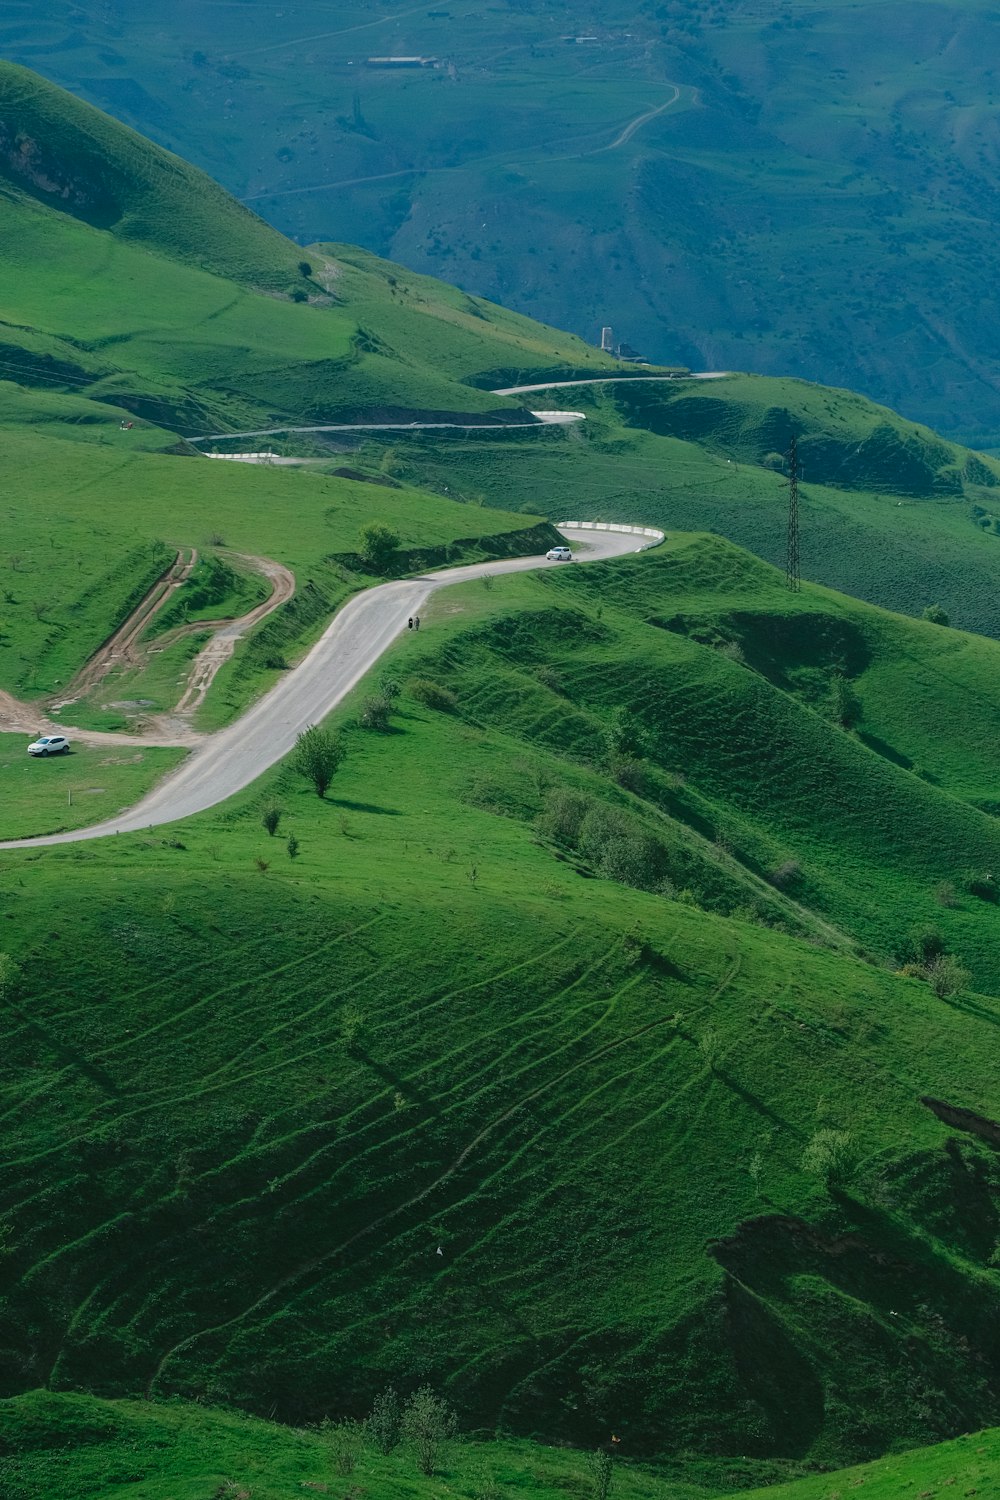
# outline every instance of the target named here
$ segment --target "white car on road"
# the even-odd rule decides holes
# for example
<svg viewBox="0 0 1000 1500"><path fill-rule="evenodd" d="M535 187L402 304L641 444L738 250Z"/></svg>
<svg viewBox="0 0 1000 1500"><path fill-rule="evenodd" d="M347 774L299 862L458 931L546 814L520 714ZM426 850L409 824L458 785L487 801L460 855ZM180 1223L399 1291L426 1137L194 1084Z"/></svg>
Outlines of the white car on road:
<svg viewBox="0 0 1000 1500"><path fill-rule="evenodd" d="M42 736L27 747L27 754L36 757L40 757L69 752L70 744L67 738L62 735L47 735Z"/></svg>
<svg viewBox="0 0 1000 1500"><path fill-rule="evenodd" d="M555 546L546 553L546 559L553 561L573 561L572 553L569 547L565 546Z"/></svg>

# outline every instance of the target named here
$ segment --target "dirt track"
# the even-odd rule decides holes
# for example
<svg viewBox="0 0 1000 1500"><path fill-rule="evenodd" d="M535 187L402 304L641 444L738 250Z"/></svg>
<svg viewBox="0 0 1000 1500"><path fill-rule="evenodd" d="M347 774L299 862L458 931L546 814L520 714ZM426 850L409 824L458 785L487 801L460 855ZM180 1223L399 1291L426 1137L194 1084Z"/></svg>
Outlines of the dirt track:
<svg viewBox="0 0 1000 1500"><path fill-rule="evenodd" d="M295 594L295 576L279 562L236 552L232 556L266 577L273 588L269 598L238 619L191 622L166 632L156 642L161 649L183 636L210 631L213 636L193 661L184 692L177 706L170 713L149 715L143 728L130 733L87 730L53 719L42 708L22 702L0 690L0 731L32 734L63 733L85 744L148 745L191 748L206 738L189 724L221 666L232 656L238 639ZM124 667L140 667L149 650L139 642L152 620L192 573L198 555L195 549L182 549L169 569L161 576L129 617L73 678L62 695L49 709L68 707L94 690L111 671Z"/></svg>

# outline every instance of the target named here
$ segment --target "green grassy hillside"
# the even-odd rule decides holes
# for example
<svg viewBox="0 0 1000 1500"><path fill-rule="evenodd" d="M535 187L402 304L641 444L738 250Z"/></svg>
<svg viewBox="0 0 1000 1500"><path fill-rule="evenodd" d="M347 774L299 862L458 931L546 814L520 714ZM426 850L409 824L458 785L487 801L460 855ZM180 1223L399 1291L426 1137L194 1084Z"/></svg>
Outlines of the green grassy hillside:
<svg viewBox="0 0 1000 1500"><path fill-rule="evenodd" d="M1000 1402L996 1028L1000 1021L998 643L807 585L791 596L774 568L705 528L745 535L763 556L780 555L785 494L775 455L794 431L804 453L804 569L911 612L953 600L935 585L963 568L955 620L995 631L996 466L843 392L752 378L570 393L588 420L564 431L504 432L517 403L489 395L491 379L585 366L572 341L350 250L335 249L313 302L296 303L194 265L161 232L142 245L12 188L3 421L0 685L28 698L58 693L182 546L203 551L189 606L229 552L276 558L296 573L297 595L224 668L205 722L230 717L320 630L341 598L372 580L357 555L361 525L379 518L399 533L396 571L542 547L559 512L674 522L666 547L645 556L488 580L445 593L336 716L348 755L326 800L286 763L230 802L172 829L0 856L5 961L0 969L0 1255L0 1392L192 1400L301 1424L363 1415L381 1387L432 1384L456 1404L462 1428L592 1451L615 1433L633 1461L716 1460L720 1488L863 1460L995 1422ZM184 1426L39 1398L6 1415L49 1449L37 1480L20 1436L7 1468L22 1491L137 1478L162 1500L179 1484L240 1485ZM252 468L193 456L176 429L295 424L400 407L496 415L496 433L358 439L314 469ZM511 1448L506 1488L582 1489L577 1460ZM62 809L26 800L29 769L14 757L5 774L10 832L50 824ZM168 709L181 662L174 649L115 688ZM280 1473L300 1487L318 1451L293 1434ZM137 792L151 765L134 763L98 784L107 800ZM385 732L363 726L385 673L398 690ZM222 1454L260 1467L261 1434L243 1448L220 1416ZM81 1471L63 1464L60 1414L81 1435ZM218 585L234 610L259 595L236 579ZM111 756L58 765L63 784ZM421 1492L390 1465L385 1494ZM163 1471L148 1455L167 1446L181 1467ZM102 144L134 174L125 142ZM636 1468L631 1493L658 1493Z"/></svg>
<svg viewBox="0 0 1000 1500"><path fill-rule="evenodd" d="M6 502L4 548L0 560L0 686L26 698L57 694L160 575L179 547L193 546L209 553L221 546L274 559L291 567L299 586L297 598L268 626L275 645L292 650L326 621L337 603L368 579L356 558L360 528L375 517L394 527L400 539L400 561L434 547L473 557L505 550L504 534L525 537L525 516L483 510L405 487L387 488L302 470L256 467L185 458L144 450L163 436L143 427L125 433L97 407L86 411L85 442L74 423L81 406L65 409L46 402L35 408L35 422L19 422L19 403L8 409L0 462ZM543 528L534 545L549 536Z"/></svg>
<svg viewBox="0 0 1000 1500"><path fill-rule="evenodd" d="M446 444L419 438L366 443L373 461L401 479L511 507L522 505L557 518L596 517L681 529L717 531L779 566L784 566L788 499L783 456L793 432L799 439L804 478L800 488L802 572L805 576L889 608L914 615L939 602L955 624L995 637L1000 631L997 465L853 394L789 379L735 376L720 381L635 382L537 393L533 405L569 406L587 413L586 423L529 438L514 431L494 440L472 432Z"/></svg>
<svg viewBox="0 0 1000 1500"><path fill-rule="evenodd" d="M401 641L388 668L405 684L428 677L455 694L453 712L434 711L406 689L390 735L353 727L365 689L342 712L350 753L328 802L282 768L230 804L160 835L3 857L0 873L14 918L8 943L24 971L8 1002L2 1198L13 1291L4 1334L4 1387L207 1397L299 1422L362 1412L380 1384L432 1382L454 1399L464 1423L588 1447L618 1431L634 1456L695 1451L839 1463L976 1426L995 1410L1000 1293L994 1268L996 935L994 820L971 806L962 745L973 714L957 683L974 680L989 724L997 647L870 611L814 589L790 604L769 570L717 540L676 540L661 555L464 588L436 604L419 638ZM897 763L898 697L914 662L925 684L921 732L941 739L936 787ZM875 750L828 718L823 697L844 672L855 686ZM970 970L938 994L918 966L942 952ZM52 893L71 879L79 899L53 922ZM259 822L268 803L283 809L275 838Z"/></svg>
<svg viewBox="0 0 1000 1500"><path fill-rule="evenodd" d="M995 314L985 290L995 278L995 19L981 0L858 5L791 0L778 12L746 1L563 5L562 0L409 7L373 0L362 15L348 3L255 12L250 27L242 5L190 9L169 28L151 0L106 14L68 0L52 0L43 10L14 7L0 22L0 51L45 73L208 170L297 241L347 240L597 340L603 323L660 360L798 376L856 388L976 445L996 445ZM367 66L367 57L429 55L441 65L410 70Z"/></svg>
<svg viewBox="0 0 1000 1500"><path fill-rule="evenodd" d="M411 1455L398 1450L387 1457L359 1448L353 1469L344 1474L337 1436L316 1431L293 1431L232 1414L200 1410L185 1403L150 1405L33 1393L12 1403L0 1403L0 1455L10 1454L0 1471L7 1500L46 1500L58 1493L62 1500L107 1500L125 1490L140 1500L200 1500L213 1492L250 1494L258 1500L273 1500L315 1489L343 1494L357 1487L374 1498L435 1496L445 1482L450 1493L472 1497L492 1480L500 1494L532 1494L540 1500L557 1500L568 1491L586 1494L589 1476L585 1457L517 1442L451 1444L439 1476L422 1477ZM648 1476L625 1474L619 1469L616 1492L626 1496L676 1495L674 1490Z"/></svg>
<svg viewBox="0 0 1000 1500"><path fill-rule="evenodd" d="M436 1475L422 1476L407 1444L383 1456L350 1429L292 1430L241 1415L181 1403L151 1404L35 1392L0 1405L0 1471L7 1500L110 1500L126 1493L138 1500L201 1500L212 1488L234 1500L240 1492L260 1500L281 1500L305 1490L350 1494L360 1489L374 1500L432 1500L444 1490L465 1500L501 1500L530 1495L538 1500L593 1496L594 1484L588 1454L508 1439L461 1440L446 1445ZM959 1493L994 1496L1000 1462L1000 1432L993 1429L849 1470L822 1473L752 1491L753 1500L826 1500L850 1487L882 1500L960 1485ZM651 1470L618 1455L612 1473L611 1494L631 1500L709 1500L731 1493L763 1465L687 1462Z"/></svg>
<svg viewBox="0 0 1000 1500"><path fill-rule="evenodd" d="M0 323L0 372L10 377L1 414L48 445L51 436L165 449L185 434L448 414L462 421L524 421L522 401L492 396L488 387L567 373L596 373L610 362L578 341L344 245L311 250L310 273L279 294L263 296L236 267L235 280L194 266L160 220L141 245L30 196L9 175L9 280ZM795 431L805 466L803 564L808 576L912 614L939 602L958 624L990 634L1000 633L997 466L855 396L796 381L735 377L721 382L617 385L532 395L531 405L572 405L588 415L572 429L369 436L364 473L398 475L418 489L561 518L571 513L720 531L776 562L783 550L785 495L779 457ZM131 134L20 69L0 72L10 93L26 88L56 152L74 135L97 140L127 202L145 203L171 161L148 146L149 165ZM169 223L213 217L220 190L196 172L177 169ZM228 242L248 261L263 227L234 208L220 219ZM296 435L283 439L235 439L230 446L266 445L299 455L331 453L318 438ZM126 437L115 432L123 410L143 424ZM339 433L330 439L340 468L345 445L364 441ZM153 494L170 466L149 473ZM76 456L83 472L94 462L82 447ZM229 478L227 489L259 481Z"/></svg>
<svg viewBox="0 0 1000 1500"><path fill-rule="evenodd" d="M373 1500L430 1500L444 1492L470 1500L531 1495L537 1500L560 1500L567 1495L584 1497L593 1493L591 1455L514 1440L461 1440L445 1444L434 1476L421 1475L410 1444L383 1455L349 1429L293 1430L242 1415L181 1403L108 1402L88 1397L35 1392L11 1402L0 1402L0 1475L7 1500L110 1500L126 1493L138 1500L202 1500L212 1492L234 1500L241 1494L261 1500L281 1500L310 1491L371 1496ZM661 1478L639 1465L620 1459L613 1470L613 1493L627 1500L709 1500L716 1486Z"/></svg>
<svg viewBox="0 0 1000 1500"><path fill-rule="evenodd" d="M0 63L0 184L4 189L6 229L4 259L10 278L0 311L0 371L43 389L68 389L188 433L266 425L285 417L300 422L392 419L394 412L513 416L521 405L457 383L469 375L511 364L537 370L572 364L601 369L614 363L573 338L418 278L413 288L354 267L348 272L324 253L305 260L302 251L232 200L210 179L25 69Z"/></svg>

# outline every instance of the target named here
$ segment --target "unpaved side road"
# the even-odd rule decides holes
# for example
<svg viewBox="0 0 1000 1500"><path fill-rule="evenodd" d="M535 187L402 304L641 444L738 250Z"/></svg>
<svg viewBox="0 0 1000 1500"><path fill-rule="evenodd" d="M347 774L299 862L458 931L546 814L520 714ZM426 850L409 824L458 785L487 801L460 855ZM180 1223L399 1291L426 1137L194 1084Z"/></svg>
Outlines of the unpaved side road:
<svg viewBox="0 0 1000 1500"><path fill-rule="evenodd" d="M310 653L234 724L202 740L182 764L133 808L105 822L87 828L31 839L0 842L0 849L33 848L84 841L120 833L141 831L200 813L248 786L292 749L300 732L323 719L354 687L406 627L407 617L420 614L430 596L443 587L488 576L565 565L534 556L459 567L378 586L353 597L339 612ZM640 550L651 542L633 533L560 527L570 544L582 549L585 565ZM125 737L108 736L124 744Z"/></svg>
<svg viewBox="0 0 1000 1500"><path fill-rule="evenodd" d="M192 728L191 721L219 670L232 655L241 636L294 596L295 580L289 569L273 560L236 552L227 554L268 579L272 590L268 598L239 618L193 622L166 631L153 646L140 644L140 637L177 588L191 575L198 554L192 548L186 557L183 551L130 616L74 677L59 702L48 709L68 708L93 689L114 669L125 666L139 667L151 649L162 649L183 636L209 631L212 636L193 661L183 695L173 711L145 716L143 728L129 732L85 730L47 716L39 705L28 705L0 690L0 732L22 732L36 736L46 733L63 733L86 744L148 745L189 748L206 738Z"/></svg>

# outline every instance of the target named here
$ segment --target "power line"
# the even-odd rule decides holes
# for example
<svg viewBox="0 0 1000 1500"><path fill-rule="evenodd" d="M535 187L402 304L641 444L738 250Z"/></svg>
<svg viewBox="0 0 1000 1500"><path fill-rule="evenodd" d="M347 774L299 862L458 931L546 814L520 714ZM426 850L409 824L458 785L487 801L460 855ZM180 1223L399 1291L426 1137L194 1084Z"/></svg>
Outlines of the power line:
<svg viewBox="0 0 1000 1500"><path fill-rule="evenodd" d="M792 436L788 453L789 491L786 568L786 585L789 591L800 592L799 512L798 493L799 469L796 438Z"/></svg>

